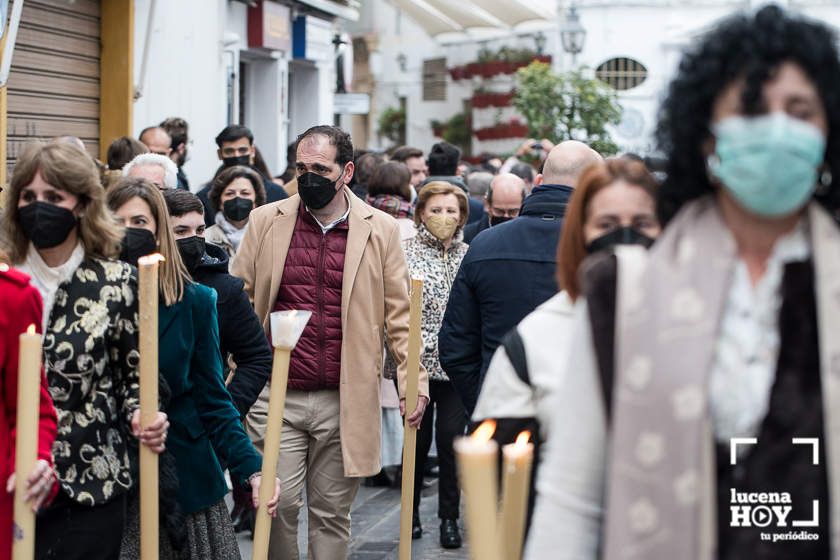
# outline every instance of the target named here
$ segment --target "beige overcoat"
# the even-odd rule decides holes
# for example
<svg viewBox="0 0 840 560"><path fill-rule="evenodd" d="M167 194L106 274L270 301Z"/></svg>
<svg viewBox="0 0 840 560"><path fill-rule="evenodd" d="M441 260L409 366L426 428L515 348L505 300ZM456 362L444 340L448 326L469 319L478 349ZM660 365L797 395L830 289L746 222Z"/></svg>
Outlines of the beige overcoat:
<svg viewBox="0 0 840 560"><path fill-rule="evenodd" d="M386 341L397 362L400 396L405 393L409 314L409 277L401 244L399 226L394 218L367 205L345 188L350 204L342 290L342 341L340 383L340 433L345 475L355 477L371 476L380 471L380 380L383 346ZM241 278L267 333L269 315L275 304L292 235L301 204L299 194L287 199L259 207L250 214L248 227L230 272ZM428 396L427 372L420 366L420 394ZM267 398L268 385L260 398Z"/></svg>

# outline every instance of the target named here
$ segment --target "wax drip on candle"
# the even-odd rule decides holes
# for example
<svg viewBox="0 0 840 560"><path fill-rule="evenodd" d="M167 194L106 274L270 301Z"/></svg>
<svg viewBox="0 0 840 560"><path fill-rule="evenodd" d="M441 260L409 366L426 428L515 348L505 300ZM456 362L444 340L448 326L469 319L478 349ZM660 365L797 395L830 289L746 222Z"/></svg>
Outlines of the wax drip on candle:
<svg viewBox="0 0 840 560"><path fill-rule="evenodd" d="M165 261L165 257L159 253L154 253L149 255L143 256L138 259L138 266L145 266L155 264L155 263Z"/></svg>

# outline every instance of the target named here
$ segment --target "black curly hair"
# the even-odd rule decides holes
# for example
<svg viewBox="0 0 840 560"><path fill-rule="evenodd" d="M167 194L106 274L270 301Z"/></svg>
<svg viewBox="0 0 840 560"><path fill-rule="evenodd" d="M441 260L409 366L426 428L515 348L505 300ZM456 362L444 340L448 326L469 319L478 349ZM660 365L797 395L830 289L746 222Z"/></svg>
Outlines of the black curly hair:
<svg viewBox="0 0 840 560"><path fill-rule="evenodd" d="M663 224L672 218L684 203L713 191L706 169L706 160L701 148L711 134L710 125L713 104L722 91L735 80L745 78L742 102L745 114L757 114L763 112L762 87L774 75L781 64L789 61L797 64L814 83L824 105L828 124L828 134L825 161L835 180L831 186L814 196L834 215L840 207L840 65L834 32L821 23L800 17L771 4L751 15L741 14L731 16L719 23L683 55L677 74L660 109L656 140L667 159L667 177L659 191L658 211Z"/></svg>

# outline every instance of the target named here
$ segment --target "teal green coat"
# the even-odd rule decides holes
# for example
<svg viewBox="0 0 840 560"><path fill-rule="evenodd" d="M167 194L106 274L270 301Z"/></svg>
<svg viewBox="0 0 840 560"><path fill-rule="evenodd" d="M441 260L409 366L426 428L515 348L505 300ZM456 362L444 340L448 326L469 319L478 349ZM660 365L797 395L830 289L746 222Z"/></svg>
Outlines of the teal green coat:
<svg viewBox="0 0 840 560"><path fill-rule="evenodd" d="M176 459L179 482L179 504L187 514L207 508L222 499L227 491L221 463L227 464L233 480L245 484L249 476L261 470L261 457L254 448L242 427L239 415L224 384L222 362L220 353L215 290L193 283L186 285L183 300L171 306L159 305L159 366L161 374L169 385L172 395L167 411L170 424L166 446Z"/></svg>

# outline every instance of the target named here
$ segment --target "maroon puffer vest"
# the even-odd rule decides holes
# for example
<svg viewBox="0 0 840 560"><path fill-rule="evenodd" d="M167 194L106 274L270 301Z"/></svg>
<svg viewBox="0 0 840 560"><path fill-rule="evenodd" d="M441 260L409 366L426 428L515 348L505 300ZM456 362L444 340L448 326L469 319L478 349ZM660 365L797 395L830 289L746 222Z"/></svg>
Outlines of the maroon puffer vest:
<svg viewBox="0 0 840 560"><path fill-rule="evenodd" d="M307 391L338 388L340 379L340 362L342 343L341 307L343 275L348 228L347 220L343 222L324 234L310 214L301 206L286 259L274 311L295 309L312 311L312 316L291 356L288 385L292 389Z"/></svg>

